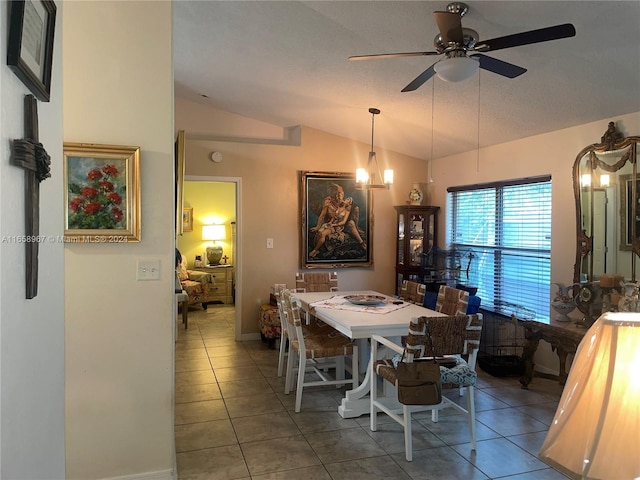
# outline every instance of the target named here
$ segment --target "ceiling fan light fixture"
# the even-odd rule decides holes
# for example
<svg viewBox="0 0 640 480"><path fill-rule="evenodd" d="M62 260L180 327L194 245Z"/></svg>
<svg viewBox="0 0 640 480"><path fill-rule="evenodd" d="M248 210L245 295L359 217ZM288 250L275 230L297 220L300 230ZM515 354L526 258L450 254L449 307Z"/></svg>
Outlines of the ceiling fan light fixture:
<svg viewBox="0 0 640 480"><path fill-rule="evenodd" d="M464 56L458 56L446 58L436 63L433 67L438 77L447 82L455 83L469 79L478 71L479 63L476 59Z"/></svg>
<svg viewBox="0 0 640 480"><path fill-rule="evenodd" d="M383 175L381 175L373 143L374 135L374 123L375 115L379 114L380 110L376 108L369 108L369 111L372 115L371 148L368 158L367 168L356 168L356 189L380 189L384 188L389 189L391 184L393 184L393 170L389 169L385 169ZM376 179L376 173L383 183L375 183Z"/></svg>

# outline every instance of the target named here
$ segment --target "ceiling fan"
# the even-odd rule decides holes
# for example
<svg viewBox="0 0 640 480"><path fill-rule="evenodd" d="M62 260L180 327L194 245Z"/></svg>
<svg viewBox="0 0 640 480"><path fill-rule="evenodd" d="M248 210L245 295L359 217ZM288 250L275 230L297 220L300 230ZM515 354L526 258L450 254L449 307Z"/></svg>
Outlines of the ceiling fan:
<svg viewBox="0 0 640 480"><path fill-rule="evenodd" d="M563 24L480 41L478 33L472 29L462 27L461 19L469 10L467 4L460 2L454 2L447 5L447 11L434 11L433 15L440 32L434 39L434 51L396 53L350 56L349 60L362 60L392 58L414 56L444 55L444 58L429 67L404 88L402 92L414 91L436 74L445 81L453 82L462 81L472 76L479 67L508 78L515 78L525 73L526 69L510 63L487 56L478 52L487 52L519 46L550 41L575 36L576 32L572 24Z"/></svg>

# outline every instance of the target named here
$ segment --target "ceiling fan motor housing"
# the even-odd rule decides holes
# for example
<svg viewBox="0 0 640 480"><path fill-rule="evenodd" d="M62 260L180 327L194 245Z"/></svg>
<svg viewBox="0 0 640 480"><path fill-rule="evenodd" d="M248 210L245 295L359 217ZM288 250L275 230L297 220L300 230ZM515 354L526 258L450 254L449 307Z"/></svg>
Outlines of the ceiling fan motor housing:
<svg viewBox="0 0 640 480"><path fill-rule="evenodd" d="M465 49L463 50L472 49L476 45L479 40L479 34L475 30L468 28L462 28L463 36L463 44L461 45L455 42L445 43L443 40L441 32L437 34L434 39L434 46L437 52L444 53L448 50L455 49Z"/></svg>

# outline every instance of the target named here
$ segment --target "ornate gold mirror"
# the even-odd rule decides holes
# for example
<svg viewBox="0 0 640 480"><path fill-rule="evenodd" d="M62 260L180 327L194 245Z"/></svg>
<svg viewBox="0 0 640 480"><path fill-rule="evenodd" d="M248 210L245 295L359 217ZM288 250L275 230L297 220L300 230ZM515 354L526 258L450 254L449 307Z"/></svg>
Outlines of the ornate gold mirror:
<svg viewBox="0 0 640 480"><path fill-rule="evenodd" d="M640 136L624 137L617 129L614 122L610 122L600 143L587 146L577 155L573 168L573 176L577 218L577 237L576 260L574 268L574 282L584 283L597 281L604 275L621 275L627 281L636 282L639 275L637 258L640 254L640 187L637 170Z"/></svg>

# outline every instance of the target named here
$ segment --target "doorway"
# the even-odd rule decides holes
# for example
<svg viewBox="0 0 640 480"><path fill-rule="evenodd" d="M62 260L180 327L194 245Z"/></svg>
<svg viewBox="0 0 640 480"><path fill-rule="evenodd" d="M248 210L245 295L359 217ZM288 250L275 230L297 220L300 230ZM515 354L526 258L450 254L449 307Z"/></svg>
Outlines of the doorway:
<svg viewBox="0 0 640 480"><path fill-rule="evenodd" d="M231 277L230 295L235 306L235 341L241 341L242 269L242 256L239 248L242 228L240 219L241 177L185 176L183 207L189 209L193 219L193 229L183 234L178 240L179 249L187 256L189 264L194 263L198 257L206 264L206 248L209 241L203 239L203 225L220 224L224 225L226 234L224 239L215 242L218 246L222 246L223 251L220 263L233 266Z"/></svg>

